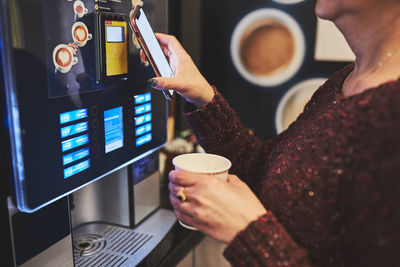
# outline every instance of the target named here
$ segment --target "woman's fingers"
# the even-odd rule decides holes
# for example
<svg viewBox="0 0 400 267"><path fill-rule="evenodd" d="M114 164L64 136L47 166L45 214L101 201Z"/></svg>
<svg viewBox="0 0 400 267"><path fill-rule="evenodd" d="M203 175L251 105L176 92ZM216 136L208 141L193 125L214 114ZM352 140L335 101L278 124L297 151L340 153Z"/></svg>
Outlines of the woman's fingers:
<svg viewBox="0 0 400 267"><path fill-rule="evenodd" d="M152 88L160 90L167 89L171 89L180 90L182 87L182 82L180 82L180 80L174 77L153 77L155 78L150 79L148 83Z"/></svg>
<svg viewBox="0 0 400 267"><path fill-rule="evenodd" d="M191 186L195 185L197 180L202 178L199 177L205 176L200 174L186 171L182 170L174 170L169 173L169 180L173 183L177 185L184 186Z"/></svg>
<svg viewBox="0 0 400 267"><path fill-rule="evenodd" d="M169 51L173 52L171 53L176 53L179 51L183 51L183 48L175 36L165 34L161 33L155 33L156 36L161 46L167 47ZM165 53L165 50L164 51Z"/></svg>

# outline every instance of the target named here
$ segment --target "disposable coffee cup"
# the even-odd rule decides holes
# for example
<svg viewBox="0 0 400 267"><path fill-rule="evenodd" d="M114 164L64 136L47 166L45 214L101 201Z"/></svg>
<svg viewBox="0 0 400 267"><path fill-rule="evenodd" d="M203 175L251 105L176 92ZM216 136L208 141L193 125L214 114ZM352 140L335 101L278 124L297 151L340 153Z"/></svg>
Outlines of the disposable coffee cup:
<svg viewBox="0 0 400 267"><path fill-rule="evenodd" d="M177 156L173 158L172 162L176 170L183 170L191 172L204 174L213 175L225 181L227 181L228 172L232 165L229 159L222 156L213 154L205 153L188 153ZM187 225L181 221L178 222L184 227L193 230L197 230L197 228Z"/></svg>
<svg viewBox="0 0 400 267"><path fill-rule="evenodd" d="M263 87L275 86L287 81L295 75L300 68L304 60L305 50L305 46L304 35L299 25L293 17L286 13L280 10L271 8L261 8L249 13L241 19L233 31L230 50L233 64L240 75L250 83Z"/></svg>

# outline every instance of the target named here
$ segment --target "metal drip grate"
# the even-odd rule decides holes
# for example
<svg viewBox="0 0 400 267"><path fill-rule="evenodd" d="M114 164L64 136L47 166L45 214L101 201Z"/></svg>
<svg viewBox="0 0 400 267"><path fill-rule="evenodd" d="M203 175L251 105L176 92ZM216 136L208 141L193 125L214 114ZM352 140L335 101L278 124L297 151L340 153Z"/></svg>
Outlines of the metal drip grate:
<svg viewBox="0 0 400 267"><path fill-rule="evenodd" d="M87 256L91 255L104 248L106 244L106 240L104 240L101 236L93 234L86 234L74 237L73 248L74 246L74 254L77 256Z"/></svg>
<svg viewBox="0 0 400 267"><path fill-rule="evenodd" d="M96 234L86 233L80 233L73 236L75 266L81 267L98 266L128 266L131 258L137 253L140 253L140 249L144 247L148 241L152 239L153 235L115 226L108 225L96 231Z"/></svg>
<svg viewBox="0 0 400 267"><path fill-rule="evenodd" d="M147 262L153 262L156 258L163 257L158 253L162 250L166 254L169 247L173 245L171 238L165 238L176 222L176 218L173 212L168 210L159 209L145 221L133 229L109 224L101 222L95 222L82 224L73 229L72 235L74 251L74 267L130 267L137 266L146 261L146 257L150 257ZM160 248L155 256L150 254L158 245Z"/></svg>

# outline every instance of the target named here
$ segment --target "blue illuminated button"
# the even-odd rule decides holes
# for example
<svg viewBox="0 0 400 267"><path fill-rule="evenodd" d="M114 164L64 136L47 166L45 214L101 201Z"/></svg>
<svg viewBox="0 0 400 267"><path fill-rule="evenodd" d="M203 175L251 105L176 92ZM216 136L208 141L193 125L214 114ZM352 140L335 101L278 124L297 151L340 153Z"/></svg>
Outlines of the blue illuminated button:
<svg viewBox="0 0 400 267"><path fill-rule="evenodd" d="M83 122L74 125L68 126L61 128L61 138L63 138L79 133L83 132L88 130L88 122Z"/></svg>
<svg viewBox="0 0 400 267"><path fill-rule="evenodd" d="M72 176L89 168L90 166L90 159L86 160L70 167L65 169L64 170L64 178L67 178Z"/></svg>
<svg viewBox="0 0 400 267"><path fill-rule="evenodd" d="M135 107L135 115L140 115L151 111L152 107L151 108L151 103L149 103Z"/></svg>
<svg viewBox="0 0 400 267"><path fill-rule="evenodd" d="M134 97L135 101L135 103L136 105L151 101L151 93L148 93L144 94L138 95Z"/></svg>
<svg viewBox="0 0 400 267"><path fill-rule="evenodd" d="M152 115L150 114L145 114L147 115L140 116L135 118L135 126L138 126L142 124L150 122L152 119Z"/></svg>
<svg viewBox="0 0 400 267"><path fill-rule="evenodd" d="M152 139L152 135L153 134L149 133L136 139L136 146L140 146L151 141Z"/></svg>
<svg viewBox="0 0 400 267"><path fill-rule="evenodd" d="M80 150L79 150L75 152L68 154L64 156L63 157L63 165L66 165L78 160L79 160L88 156L89 156L89 148L85 148Z"/></svg>
<svg viewBox="0 0 400 267"><path fill-rule="evenodd" d="M88 143L89 142L89 138L88 134L80 136L79 136L62 142L62 152L75 148Z"/></svg>
<svg viewBox="0 0 400 267"><path fill-rule="evenodd" d="M140 126L135 130L136 136L139 136L149 132L152 130L152 125L153 124L150 123Z"/></svg>
<svg viewBox="0 0 400 267"><path fill-rule="evenodd" d="M60 124L62 124L85 118L87 117L87 109L78 109L80 110L76 110L68 112L63 113L59 115L60 117Z"/></svg>

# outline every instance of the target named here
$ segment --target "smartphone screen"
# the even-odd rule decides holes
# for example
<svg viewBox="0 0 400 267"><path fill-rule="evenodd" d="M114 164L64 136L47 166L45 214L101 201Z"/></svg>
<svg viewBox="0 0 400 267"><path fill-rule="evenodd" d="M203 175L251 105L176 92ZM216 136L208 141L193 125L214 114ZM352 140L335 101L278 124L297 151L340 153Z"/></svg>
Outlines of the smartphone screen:
<svg viewBox="0 0 400 267"><path fill-rule="evenodd" d="M137 27L153 59L156 66L162 77L170 77L175 76L170 66L154 33L149 22L148 22L147 18L142 10L140 10L140 14L135 21ZM174 91L169 89L170 94L173 95Z"/></svg>

